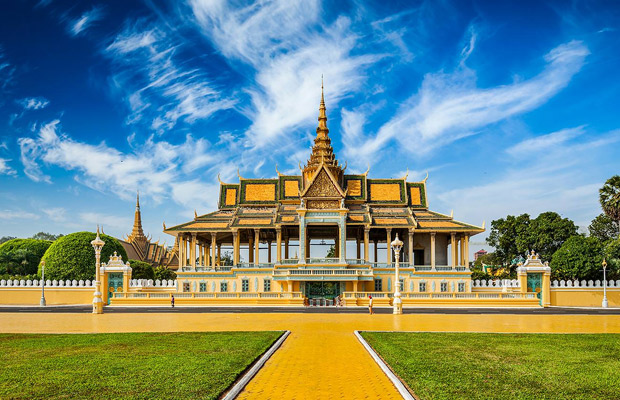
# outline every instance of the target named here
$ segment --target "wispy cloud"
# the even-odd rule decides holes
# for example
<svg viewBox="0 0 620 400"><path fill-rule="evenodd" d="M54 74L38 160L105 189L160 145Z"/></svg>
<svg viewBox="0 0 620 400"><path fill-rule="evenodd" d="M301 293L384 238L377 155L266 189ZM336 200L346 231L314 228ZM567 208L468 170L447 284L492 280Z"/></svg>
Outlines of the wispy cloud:
<svg viewBox="0 0 620 400"><path fill-rule="evenodd" d="M584 134L585 130L585 126L580 126L578 127L565 129L525 140L513 146L506 150L507 153L515 157L522 156L526 154L540 153L548 151L557 146L560 146L568 141Z"/></svg>
<svg viewBox="0 0 620 400"><path fill-rule="evenodd" d="M105 226L124 230L133 223L130 218L113 215L108 215L100 213L90 212L79 213L79 217L82 222L94 226L96 225L101 226L105 229Z"/></svg>
<svg viewBox="0 0 620 400"><path fill-rule="evenodd" d="M186 67L187 60L180 62L175 55L180 45L162 29L145 21L138 21L124 29L106 49L105 54L114 61L115 71L112 81L114 88L123 95L131 111L126 123L146 122L153 129L160 133L172 128L181 120L190 124L198 120L209 118L215 112L233 107L236 101L223 96L203 69Z"/></svg>
<svg viewBox="0 0 620 400"><path fill-rule="evenodd" d="M353 50L359 43L360 38L352 31L350 18L340 17L331 25L325 25L319 20L321 8L317 0L301 2L282 0L261 2L248 6L235 7L226 2L191 0L190 4L197 22L205 34L223 55L234 60L239 60L251 66L256 72L254 78L256 86L247 89L251 99L251 107L242 109L253 122L246 133L247 145L251 147L271 147L284 132L316 124L320 79L322 73L326 80L326 101L334 108L339 99L357 90L364 79L365 68L379 59L381 55L365 54L353 55Z"/></svg>
<svg viewBox="0 0 620 400"><path fill-rule="evenodd" d="M11 161L10 159L0 158L0 175L3 175L16 176L16 171L10 166L7 163Z"/></svg>
<svg viewBox="0 0 620 400"><path fill-rule="evenodd" d="M20 210L10 210L6 209L4 210L0 210L0 220L6 220L27 219L39 219L39 215L24 211Z"/></svg>
<svg viewBox="0 0 620 400"><path fill-rule="evenodd" d="M102 7L95 7L90 10L82 14L79 18L75 19L69 21L69 31L73 36L77 36L93 25L93 24L102 19L104 15Z"/></svg>
<svg viewBox="0 0 620 400"><path fill-rule="evenodd" d="M165 198L171 198L180 204L187 205L188 192L177 187L201 188L191 197L202 205L209 202L214 202L218 192L206 184L202 184L195 178L187 178L188 174L199 168L207 168L226 164L226 160L211 148L207 141L187 136L184 143L175 145L165 141L155 141L151 138L130 153L124 153L103 143L95 145L77 141L60 132L60 121L56 120L42 126L35 138L25 137L18 140L21 149L24 171L29 178L36 182L51 182L51 177L42 172L41 164L60 167L77 173L75 179L79 182L98 191L112 193L126 199L132 198L136 190L159 201Z"/></svg>
<svg viewBox="0 0 620 400"><path fill-rule="evenodd" d="M47 217L51 220L55 222L63 222L67 220L66 215L67 211L65 208L61 207L53 207L55 208L50 208L42 209L42 210Z"/></svg>
<svg viewBox="0 0 620 400"><path fill-rule="evenodd" d="M571 41L555 48L543 57L546 63L542 72L530 79L491 88L476 88L476 74L468 68L459 68L451 74L442 72L426 75L420 89L402 105L388 122L381 126L376 135L361 137L357 145L345 142L345 153L352 159L366 159L388 144L392 140L398 140L404 148L415 154L424 154L466 136L475 134L477 130L502 120L531 110L543 104L562 89L567 86L571 79L582 67L589 52L585 45L578 41ZM345 131L345 135L355 135ZM468 55L470 51L466 50L464 54Z"/></svg>
<svg viewBox="0 0 620 400"><path fill-rule="evenodd" d="M620 139L620 130L611 131L606 133L592 133L588 135L583 127L567 129L541 136L540 143L544 143L546 151L540 153L536 147L530 147L523 142L516 146L524 145L518 153L519 159L508 158L498 169L505 171L491 181L445 191L438 194L439 207L452 207L462 215L467 215L473 222L494 219L510 214L520 214L526 212L534 215L551 210L570 216L578 224L585 226L599 211L598 190L604 182L597 182L595 177L598 173L591 166L601 162L601 156L605 149L616 148ZM569 138L579 136L583 138L580 142L569 142ZM552 145L553 141L563 145ZM534 138L531 144L536 143Z"/></svg>
<svg viewBox="0 0 620 400"><path fill-rule="evenodd" d="M15 101L19 104L26 110L37 110L45 108L49 105L49 100L43 97L29 97L25 98Z"/></svg>

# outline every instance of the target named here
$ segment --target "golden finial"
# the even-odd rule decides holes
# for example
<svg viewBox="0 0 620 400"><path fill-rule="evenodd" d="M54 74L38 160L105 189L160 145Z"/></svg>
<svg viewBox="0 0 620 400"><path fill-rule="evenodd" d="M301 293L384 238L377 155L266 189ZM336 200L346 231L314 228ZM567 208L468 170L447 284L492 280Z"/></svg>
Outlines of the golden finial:
<svg viewBox="0 0 620 400"><path fill-rule="evenodd" d="M368 166L366 172L362 175L367 176L368 172L369 174L370 167L370 163L368 163Z"/></svg>
<svg viewBox="0 0 620 400"><path fill-rule="evenodd" d="M168 228L166 228L165 220L163 223L163 229L164 231Z"/></svg>
<svg viewBox="0 0 620 400"><path fill-rule="evenodd" d="M275 169L278 176L282 176L282 174L278 171L277 164L276 162L275 167Z"/></svg>
<svg viewBox="0 0 620 400"><path fill-rule="evenodd" d="M485 222L483 219L482 229L485 229Z"/></svg>
<svg viewBox="0 0 620 400"><path fill-rule="evenodd" d="M406 181L408 177L409 171L408 166L406 172L406 173L404 177L402 178L405 182Z"/></svg>
<svg viewBox="0 0 620 400"><path fill-rule="evenodd" d="M454 211L452 208L451 212L450 217L453 218Z"/></svg>
<svg viewBox="0 0 620 400"><path fill-rule="evenodd" d="M136 208L139 208L140 207L139 200L139 190L137 190L137 197Z"/></svg>
<svg viewBox="0 0 620 400"><path fill-rule="evenodd" d="M194 219L197 219L198 218L197 213L195 208L194 213Z"/></svg>
<svg viewBox="0 0 620 400"><path fill-rule="evenodd" d="M426 176L423 180L423 181L421 182L426 183L427 179L428 179L429 175L428 171L426 171Z"/></svg>
<svg viewBox="0 0 620 400"><path fill-rule="evenodd" d="M223 185L224 183L220 178L220 173L218 173L217 176L218 182L219 180L220 185Z"/></svg>
<svg viewBox="0 0 620 400"><path fill-rule="evenodd" d="M348 163L345 159L345 165L342 171L343 175L346 170L348 165Z"/></svg>
<svg viewBox="0 0 620 400"><path fill-rule="evenodd" d="M238 167L237 172L238 177L240 180L245 179L240 175L240 171Z"/></svg>

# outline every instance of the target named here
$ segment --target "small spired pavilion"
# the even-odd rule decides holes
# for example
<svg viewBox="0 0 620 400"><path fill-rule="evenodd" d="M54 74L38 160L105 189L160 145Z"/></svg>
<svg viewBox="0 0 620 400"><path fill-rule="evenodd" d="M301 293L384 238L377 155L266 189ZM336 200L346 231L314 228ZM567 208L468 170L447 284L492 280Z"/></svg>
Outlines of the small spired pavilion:
<svg viewBox="0 0 620 400"><path fill-rule="evenodd" d="M394 255L389 245L397 235L405 243L400 258L400 285L403 292L470 292L469 237L482 232L484 228L457 221L452 216L430 211L427 200L426 181L408 182L407 176L397 179L369 179L367 170L364 174L346 174L346 166L339 163L331 145L324 98L322 92L315 140L309 159L298 175L277 174L274 179L246 179L239 176L239 183L220 183L219 210L203 215L195 215L194 220L172 227L164 227L164 232L175 236L179 244L178 290L184 292L288 293L308 299L331 299L346 292L360 297L369 294L391 293L394 288ZM315 252L319 244L334 245L329 257ZM222 247L232 250L232 264L223 265Z"/></svg>

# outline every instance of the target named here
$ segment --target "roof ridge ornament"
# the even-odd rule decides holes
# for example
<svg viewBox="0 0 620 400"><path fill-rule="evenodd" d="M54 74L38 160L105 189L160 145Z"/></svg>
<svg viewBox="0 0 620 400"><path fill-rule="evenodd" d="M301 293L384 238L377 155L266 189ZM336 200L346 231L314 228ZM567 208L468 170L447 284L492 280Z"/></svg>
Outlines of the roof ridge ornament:
<svg viewBox="0 0 620 400"><path fill-rule="evenodd" d="M426 177L422 180L424 181L421 182L426 183L427 180L429 176L429 173L427 169L426 173Z"/></svg>
<svg viewBox="0 0 620 400"><path fill-rule="evenodd" d="M238 167L237 172L237 173L239 180L243 180L244 178L240 175L240 171Z"/></svg>
<svg viewBox="0 0 620 400"><path fill-rule="evenodd" d="M369 161L367 165L368 165L366 172L363 173L364 176L367 176L369 172L370 168L370 164Z"/></svg>
<svg viewBox="0 0 620 400"><path fill-rule="evenodd" d="M409 174L409 170L407 166L406 173L402 179L405 181L407 180Z"/></svg>

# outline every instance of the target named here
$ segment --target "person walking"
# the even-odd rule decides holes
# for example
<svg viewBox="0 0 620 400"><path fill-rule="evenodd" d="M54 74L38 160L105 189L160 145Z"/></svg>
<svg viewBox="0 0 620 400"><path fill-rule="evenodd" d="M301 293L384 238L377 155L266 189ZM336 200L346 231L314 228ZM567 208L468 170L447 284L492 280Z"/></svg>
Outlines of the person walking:
<svg viewBox="0 0 620 400"><path fill-rule="evenodd" d="M371 295L369 295L369 304L368 306L370 315L374 314L373 313L373 299Z"/></svg>
<svg viewBox="0 0 620 400"><path fill-rule="evenodd" d="M175 299L173 293L171 296L171 307L174 308L175 306Z"/></svg>

